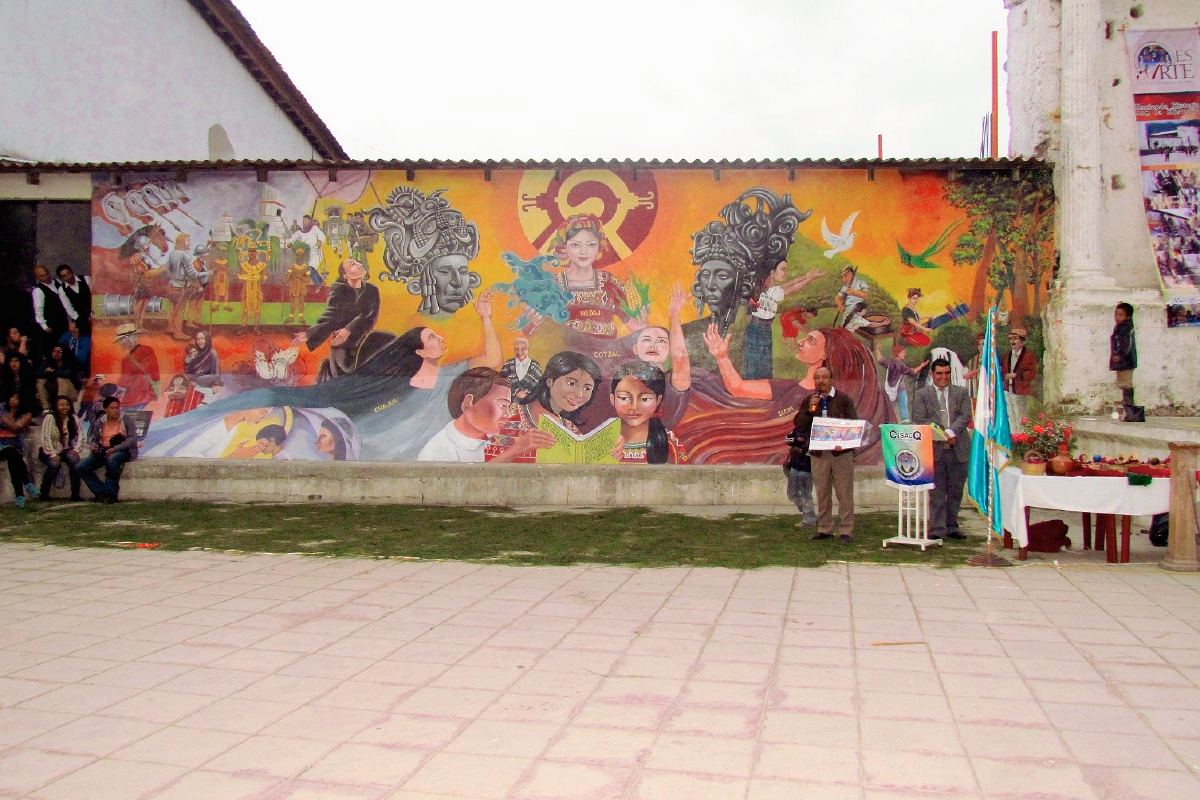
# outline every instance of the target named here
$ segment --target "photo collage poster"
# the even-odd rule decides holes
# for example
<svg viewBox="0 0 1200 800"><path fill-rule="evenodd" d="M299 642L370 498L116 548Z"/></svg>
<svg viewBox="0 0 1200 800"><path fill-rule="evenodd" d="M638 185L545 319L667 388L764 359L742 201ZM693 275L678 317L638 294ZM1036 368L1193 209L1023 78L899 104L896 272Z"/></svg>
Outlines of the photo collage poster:
<svg viewBox="0 0 1200 800"><path fill-rule="evenodd" d="M1131 69L1140 154L1142 187L1154 254L1167 306L1169 327L1200 325L1200 133L1200 27L1174 30L1130 31L1126 34Z"/></svg>

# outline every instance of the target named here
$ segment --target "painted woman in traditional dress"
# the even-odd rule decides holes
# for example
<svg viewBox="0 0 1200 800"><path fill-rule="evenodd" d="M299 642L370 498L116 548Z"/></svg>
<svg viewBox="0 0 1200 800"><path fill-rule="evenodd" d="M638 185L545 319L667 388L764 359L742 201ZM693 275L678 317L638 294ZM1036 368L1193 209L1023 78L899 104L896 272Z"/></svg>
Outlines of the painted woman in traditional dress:
<svg viewBox="0 0 1200 800"><path fill-rule="evenodd" d="M679 442L660 417L667 383L666 375L655 365L642 361L632 361L619 366L611 380L610 401L621 423L619 462L626 464L672 464L687 463L686 454Z"/></svg>
<svg viewBox="0 0 1200 800"><path fill-rule="evenodd" d="M551 251L565 269L554 276L555 283L572 297L567 308L569 316L564 324L567 328L597 339L610 340L618 336L618 319L632 333L644 328L649 307L644 305L639 316L633 317L625 310L628 300L624 286L608 271L595 269L594 263L611 247L599 218L589 213L569 216L560 226L550 245ZM533 332L542 316L533 311L527 315L533 324L527 335Z"/></svg>
<svg viewBox="0 0 1200 800"><path fill-rule="evenodd" d="M502 429L495 443L486 454L491 460L513 444L524 433L538 429L541 416L549 416L569 431L579 435L583 416L599 394L598 388L602 378L600 367L586 355L571 351L562 351L549 358L537 389L513 403L512 416ZM514 463L532 463L536 461L536 451L514 458Z"/></svg>

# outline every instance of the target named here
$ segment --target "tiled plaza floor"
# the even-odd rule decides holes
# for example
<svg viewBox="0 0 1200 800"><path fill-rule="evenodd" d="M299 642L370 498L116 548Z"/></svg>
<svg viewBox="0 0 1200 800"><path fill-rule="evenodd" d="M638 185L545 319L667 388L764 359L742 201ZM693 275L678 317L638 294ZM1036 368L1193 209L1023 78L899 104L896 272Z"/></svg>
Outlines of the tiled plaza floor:
<svg viewBox="0 0 1200 800"><path fill-rule="evenodd" d="M1033 564L1002 571L835 565L816 570L521 568L467 564L42 548L0 545L0 795L45 798L263 798L696 798L1105 798L1200 799L1200 576L1172 575L1147 566L1055 568Z"/></svg>

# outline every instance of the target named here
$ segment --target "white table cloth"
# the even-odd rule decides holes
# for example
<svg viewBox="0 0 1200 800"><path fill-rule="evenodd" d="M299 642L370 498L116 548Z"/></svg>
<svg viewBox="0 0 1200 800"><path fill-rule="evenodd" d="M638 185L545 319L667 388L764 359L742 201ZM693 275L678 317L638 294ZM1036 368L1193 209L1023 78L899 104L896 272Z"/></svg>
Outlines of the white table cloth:
<svg viewBox="0 0 1200 800"><path fill-rule="evenodd" d="M1025 517L1025 509L1030 507L1099 514L1143 516L1165 513L1170 509L1170 478L1154 478L1149 486L1131 486L1125 477L1085 477L1029 476L1012 466L999 473L1003 527L1008 530L1021 547L1028 547L1028 534Z"/></svg>

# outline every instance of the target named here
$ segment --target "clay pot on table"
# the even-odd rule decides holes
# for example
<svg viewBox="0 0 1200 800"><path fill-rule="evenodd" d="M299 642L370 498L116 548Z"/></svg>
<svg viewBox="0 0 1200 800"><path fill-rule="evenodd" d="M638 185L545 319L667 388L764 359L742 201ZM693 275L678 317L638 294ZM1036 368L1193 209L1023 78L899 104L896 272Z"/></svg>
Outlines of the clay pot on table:
<svg viewBox="0 0 1200 800"><path fill-rule="evenodd" d="M1049 461L1049 468L1052 473L1056 475L1067 475L1073 468L1076 462L1065 452L1061 452Z"/></svg>

